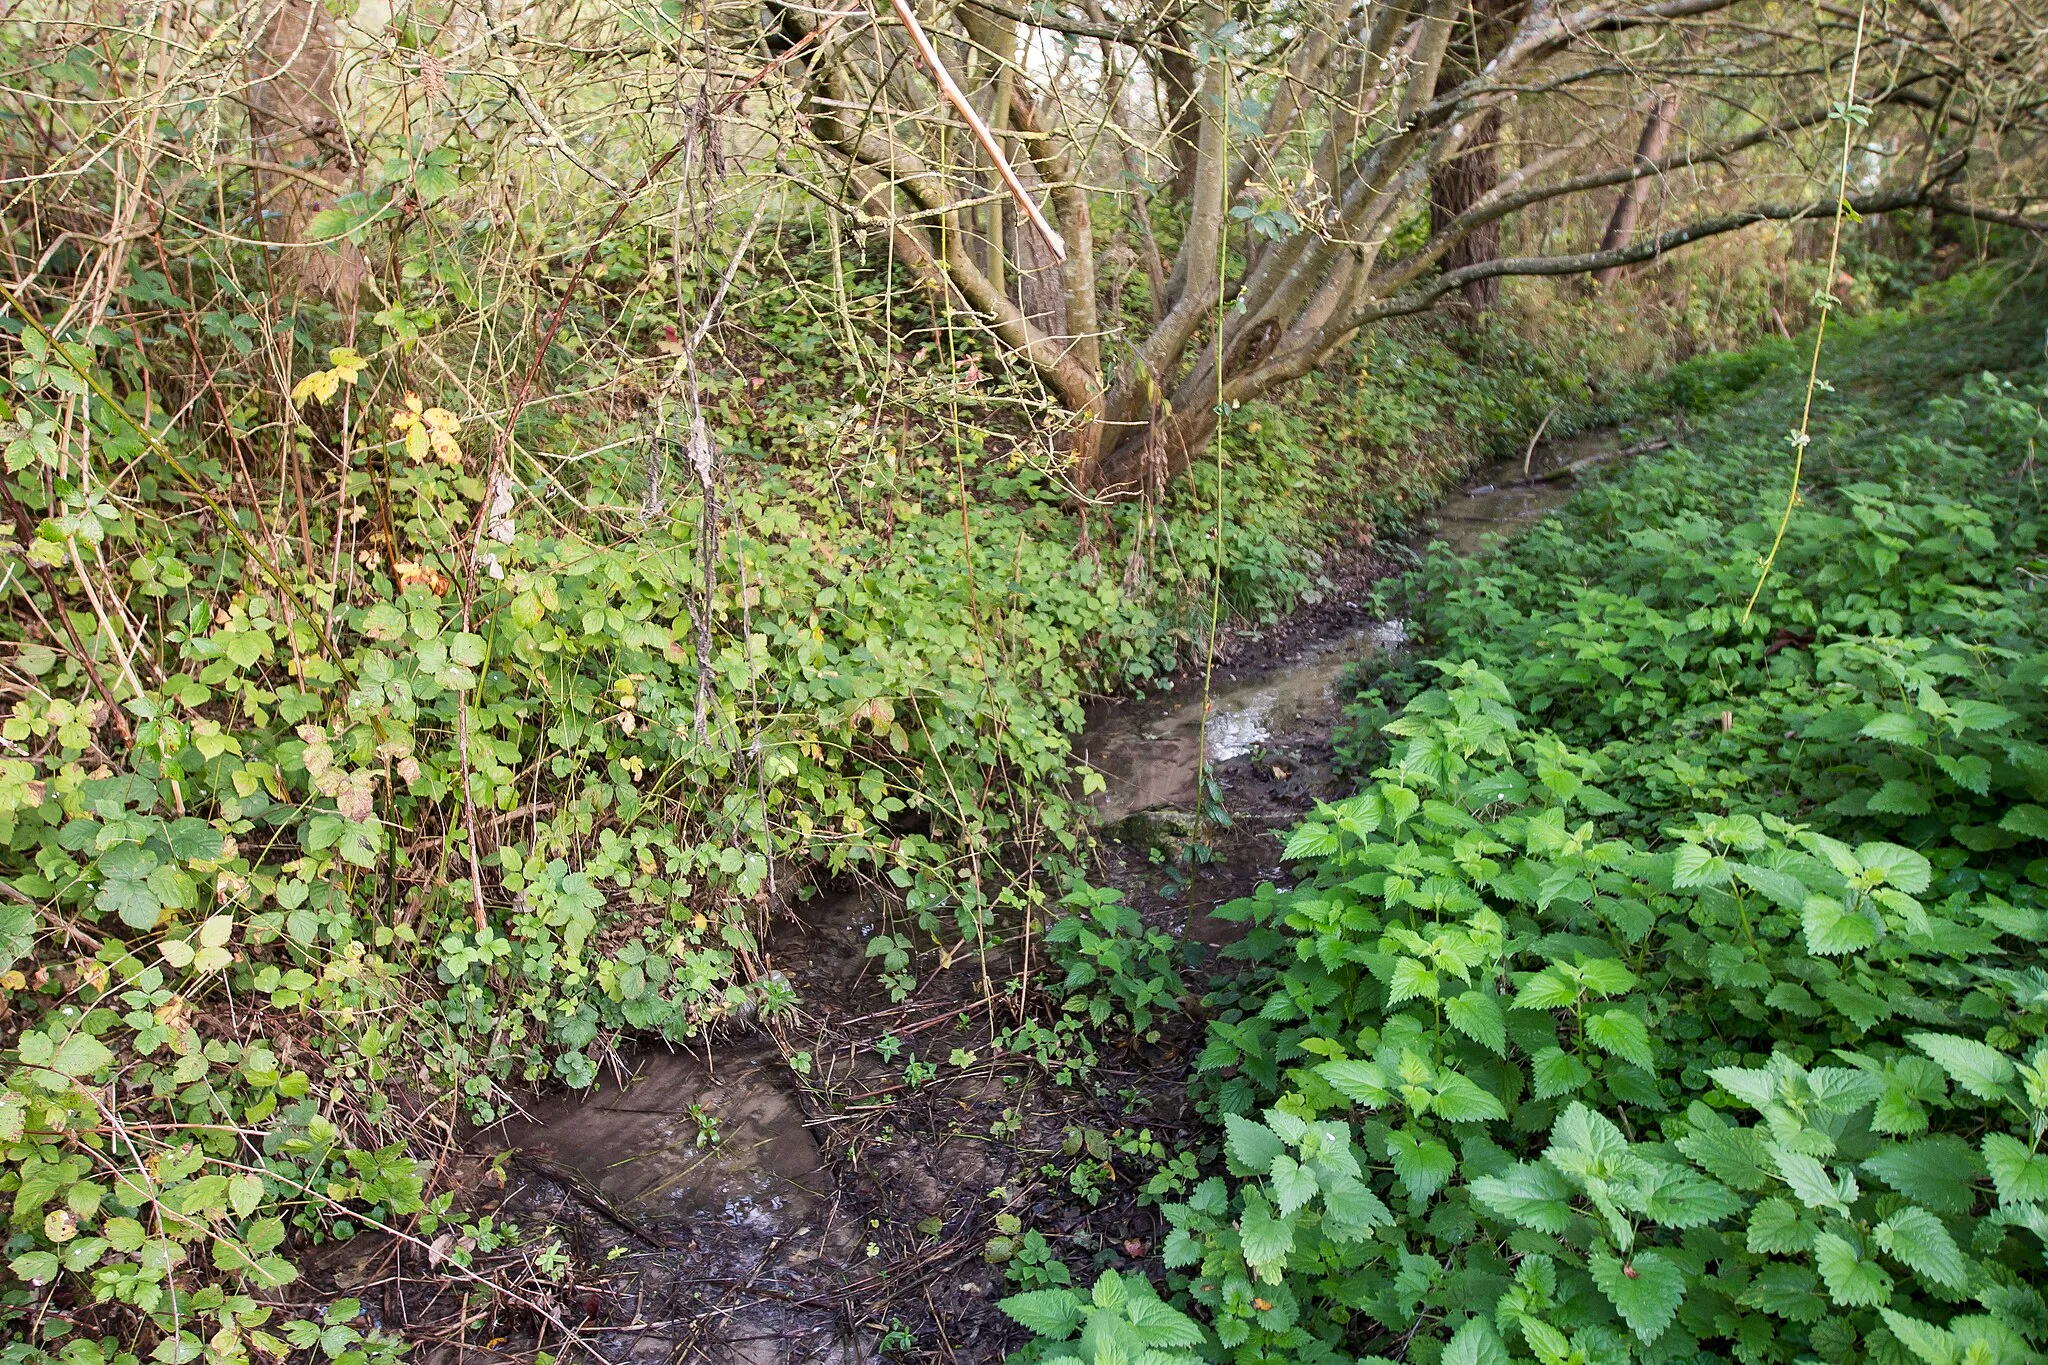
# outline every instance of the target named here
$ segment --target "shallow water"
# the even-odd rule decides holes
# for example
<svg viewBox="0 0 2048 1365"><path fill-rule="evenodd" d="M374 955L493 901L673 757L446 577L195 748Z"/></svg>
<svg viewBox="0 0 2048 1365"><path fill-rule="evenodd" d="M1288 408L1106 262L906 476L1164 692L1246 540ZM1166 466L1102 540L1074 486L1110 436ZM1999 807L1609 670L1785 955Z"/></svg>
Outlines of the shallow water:
<svg viewBox="0 0 2048 1365"><path fill-rule="evenodd" d="M607 1210L615 1226L610 1257L639 1272L635 1317L666 1316L671 1320L594 1333L592 1344L609 1359L853 1362L873 1359L871 1342L848 1333L825 1303L860 1265L867 1231L846 1221L817 1134L786 1061L766 1040L727 1040L708 1057L646 1049L631 1057L632 1076L583 1096L554 1096L494 1135L535 1177L523 1214L540 1215L572 1194ZM1327 738L1346 700L1337 684L1354 664L1405 648L1405 624L1392 619L1349 630L1265 666L1219 669L1210 681L1206 713L1198 685L1094 705L1075 753L1107 783L1095 800L1097 822L1106 826L1140 812L1193 808L1198 754L1217 767L1247 760L1304 803L1330 781ZM1619 451L1612 433L1597 433L1545 446L1526 470L1518 457L1481 470L1437 512L1440 529L1429 536L1468 556L1524 528L1571 497L1572 478L1510 487L1524 478ZM791 975L805 1000L827 1011L869 967L864 944L880 926L878 907L838 895L799 908L808 930ZM764 1290L723 1299L708 1290L718 1286Z"/></svg>
<svg viewBox="0 0 2048 1365"><path fill-rule="evenodd" d="M1210 683L1206 730L1200 692L1164 691L1142 699L1111 702L1099 706L1075 746L1081 762L1101 775L1107 785L1096 801L1097 820L1107 825L1142 810L1191 808L1195 797L1196 756L1203 748L1211 765L1257 754L1274 737L1329 726L1342 709L1336 685L1349 666L1373 655L1400 649L1407 640L1404 626L1399 620L1375 623L1317 643L1284 662L1265 668L1220 670Z"/></svg>

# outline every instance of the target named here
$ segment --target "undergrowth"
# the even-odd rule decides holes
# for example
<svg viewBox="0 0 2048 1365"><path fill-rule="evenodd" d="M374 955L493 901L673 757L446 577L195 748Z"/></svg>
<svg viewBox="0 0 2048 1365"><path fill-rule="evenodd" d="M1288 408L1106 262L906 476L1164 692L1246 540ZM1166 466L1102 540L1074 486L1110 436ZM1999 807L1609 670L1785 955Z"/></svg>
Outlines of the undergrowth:
<svg viewBox="0 0 2048 1365"><path fill-rule="evenodd" d="M1422 625L1439 660L1398 691L1382 743L1351 737L1353 761L1373 768L1357 796L1323 806L1287 838L1297 882L1225 908L1246 930L1217 989L1194 1087L1214 1144L1162 1251L1170 1313L1116 1281L1092 1299L1054 1287L1007 1300L1039 1360L1419 1361L1424 1365L1587 1365L1715 1359L1995 1365L2048 1352L2048 973L2048 712L2038 440L2045 432L2037 302L1978 280L1952 286L1932 307L1852 323L1822 371L1835 381L1807 463L1814 475L1756 616L1741 616L1784 494L1786 414L1805 378L1778 362L1787 347L1683 368L1665 388L1705 413L1672 451L1603 480L1503 556L1430 559Z"/></svg>

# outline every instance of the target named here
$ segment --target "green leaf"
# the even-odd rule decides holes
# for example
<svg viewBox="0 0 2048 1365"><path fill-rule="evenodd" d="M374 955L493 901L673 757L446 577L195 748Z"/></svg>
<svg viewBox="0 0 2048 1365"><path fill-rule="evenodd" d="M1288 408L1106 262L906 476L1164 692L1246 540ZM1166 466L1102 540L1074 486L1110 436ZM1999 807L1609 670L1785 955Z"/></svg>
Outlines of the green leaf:
<svg viewBox="0 0 2048 1365"><path fill-rule="evenodd" d="M153 931L162 915L163 903L145 879L111 878L102 885L95 898L96 908L115 915L128 927L144 932Z"/></svg>
<svg viewBox="0 0 2048 1365"><path fill-rule="evenodd" d="M1811 1268L1801 1264L1774 1262L1762 1266L1741 1298L1741 1303L1795 1322L1814 1324L1827 1315L1829 1304L1820 1292L1820 1281Z"/></svg>
<svg viewBox="0 0 2048 1365"><path fill-rule="evenodd" d="M1460 1073L1447 1070L1439 1073L1437 1092L1430 1105L1432 1112L1452 1123L1501 1120L1507 1118L1507 1110L1497 1098Z"/></svg>
<svg viewBox="0 0 2048 1365"><path fill-rule="evenodd" d="M1935 1215L1916 1206L1909 1206L1896 1211L1872 1231L1872 1243L1929 1281L1948 1289L1959 1291L1967 1287L1970 1266L1945 1226Z"/></svg>
<svg viewBox="0 0 2048 1365"><path fill-rule="evenodd" d="M1285 1144L1270 1128L1238 1115L1225 1115L1226 1153L1232 1162L1243 1172L1263 1174L1272 1167L1274 1159L1285 1151Z"/></svg>
<svg viewBox="0 0 2048 1365"><path fill-rule="evenodd" d="M1386 1149L1397 1177L1410 1195L1425 1200L1442 1188L1456 1170L1456 1159L1447 1146L1432 1139L1422 1139L1407 1131L1396 1131L1388 1135Z"/></svg>
<svg viewBox="0 0 2048 1365"><path fill-rule="evenodd" d="M1356 1060L1321 1063L1314 1072L1340 1093L1357 1103L1370 1108L1379 1108L1390 1102L1397 1079L1386 1068L1375 1062Z"/></svg>
<svg viewBox="0 0 2048 1365"><path fill-rule="evenodd" d="M1512 1008L1544 1011L1572 1007L1579 1000L1579 991L1552 968L1521 978L1519 990Z"/></svg>
<svg viewBox="0 0 2048 1365"><path fill-rule="evenodd" d="M9 1263L11 1271L19 1278L32 1285L40 1285L54 1280L60 1269L58 1257L53 1253L46 1251L30 1251L14 1258Z"/></svg>
<svg viewBox="0 0 2048 1365"><path fill-rule="evenodd" d="M2036 1153L2008 1134L1993 1132L1984 1137L1984 1158L2001 1203L2048 1202L2048 1155Z"/></svg>
<svg viewBox="0 0 2048 1365"><path fill-rule="evenodd" d="M1475 1178L1469 1187L1474 1198L1487 1207L1514 1222L1552 1236L1562 1235L1570 1223L1572 1187L1565 1177L1546 1164L1520 1163L1501 1176Z"/></svg>
<svg viewBox="0 0 2048 1365"><path fill-rule="evenodd" d="M1318 1192L1318 1183L1315 1175L1302 1167L1290 1157L1283 1154L1274 1156L1270 1173L1276 1202L1282 1216L1290 1216L1314 1198Z"/></svg>
<svg viewBox="0 0 2048 1365"><path fill-rule="evenodd" d="M1908 1040L1942 1067L1956 1084L1983 1100L1996 1101L2003 1097L2005 1089L2015 1078L2013 1063L2004 1054L1977 1039L1930 1033L1908 1034Z"/></svg>
<svg viewBox="0 0 2048 1365"><path fill-rule="evenodd" d="M1593 1279L1637 1337L1645 1343L1654 1342L1668 1329L1686 1293L1685 1276L1680 1267L1656 1250L1643 1250L1626 1263L1606 1252L1596 1253L1588 1262Z"/></svg>
<svg viewBox="0 0 2048 1365"><path fill-rule="evenodd" d="M1498 998L1476 988L1450 1000L1445 1005L1446 1020L1460 1032L1500 1056L1506 1056L1506 1034L1504 1017Z"/></svg>
<svg viewBox="0 0 2048 1365"><path fill-rule="evenodd" d="M1247 1198L1239 1223L1241 1247L1245 1260L1269 1283L1278 1281L1281 1265L1294 1247L1295 1227L1293 1219L1286 1217L1275 1218L1262 1198Z"/></svg>
<svg viewBox="0 0 2048 1365"><path fill-rule="evenodd" d="M1754 1254L1788 1254L1808 1251L1816 1229L1791 1202L1775 1196L1759 1201L1752 1210L1747 1229L1745 1245Z"/></svg>
<svg viewBox="0 0 2048 1365"><path fill-rule="evenodd" d="M1844 1175L1839 1181L1830 1175L1822 1163L1809 1154L1791 1150L1777 1144L1770 1144L1768 1149L1783 1178L1796 1196L1809 1208L1828 1210L1846 1216L1849 1204L1856 1198L1856 1185L1852 1175Z"/></svg>
<svg viewBox="0 0 2048 1365"><path fill-rule="evenodd" d="M1614 1008L1587 1019L1585 1025L1586 1038L1603 1051L1647 1070L1654 1070L1654 1057L1646 1026L1640 1017L1625 1009Z"/></svg>
<svg viewBox="0 0 2048 1365"><path fill-rule="evenodd" d="M1833 1232L1822 1232L1813 1239L1816 1266L1834 1302L1845 1307L1876 1307L1889 1302L1894 1287L1890 1274L1874 1261L1863 1258L1852 1243Z"/></svg>
<svg viewBox="0 0 2048 1365"><path fill-rule="evenodd" d="M998 1305L1010 1317L1035 1335L1057 1341L1068 1340L1079 1328L1084 1318L1081 1299L1070 1289L1045 1289L1006 1297Z"/></svg>
<svg viewBox="0 0 2048 1365"><path fill-rule="evenodd" d="M1547 1099L1578 1093L1591 1079L1591 1072L1575 1057L1554 1046L1541 1049L1531 1057L1531 1068L1535 1098Z"/></svg>
<svg viewBox="0 0 2048 1365"><path fill-rule="evenodd" d="M1960 1214L1969 1212L1978 1199L1972 1183L1985 1175L1985 1165L1970 1146L1958 1137L1943 1134L1890 1145L1864 1161L1861 1167L1899 1192L1937 1211Z"/></svg>
<svg viewBox="0 0 2048 1365"><path fill-rule="evenodd" d="M1805 902L1801 916L1804 938L1809 950L1817 955L1832 956L1864 951L1876 945L1878 937L1876 925L1860 911L1846 909L1841 902L1829 896L1813 895Z"/></svg>
<svg viewBox="0 0 2048 1365"><path fill-rule="evenodd" d="M1962 1358L1962 1349L1952 1333L1914 1318L1907 1317L1889 1308L1881 1308L1880 1314L1893 1335L1924 1365L1958 1365Z"/></svg>
<svg viewBox="0 0 2048 1365"><path fill-rule="evenodd" d="M1340 1173L1323 1177L1322 1184L1325 1233L1339 1242L1360 1240L1374 1228L1393 1225L1393 1216L1386 1206L1363 1182L1349 1175Z"/></svg>
<svg viewBox="0 0 2048 1365"><path fill-rule="evenodd" d="M111 1051L92 1037L83 1033L73 1033L58 1046L49 1063L52 1068L68 1077L81 1078L93 1075L112 1064L114 1058Z"/></svg>
<svg viewBox="0 0 2048 1365"><path fill-rule="evenodd" d="M2048 809L2032 804L2020 804L2009 809L1999 822L1999 829L2037 839L2048 840Z"/></svg>
<svg viewBox="0 0 2048 1365"><path fill-rule="evenodd" d="M360 626L362 633L372 639L383 641L393 641L402 638L406 631L408 622L406 614L398 607L388 602L380 602L370 607L364 614Z"/></svg>
<svg viewBox="0 0 2048 1365"><path fill-rule="evenodd" d="M1445 1348L1441 1357L1441 1365L1511 1365L1511 1357L1494 1326L1487 1318L1475 1316L1466 1320Z"/></svg>
<svg viewBox="0 0 2048 1365"><path fill-rule="evenodd" d="M1925 791L1918 783L1902 779L1892 779L1884 782L1877 791L1870 796L1866 804L1868 810L1883 814L1908 815L1922 815L1932 810Z"/></svg>

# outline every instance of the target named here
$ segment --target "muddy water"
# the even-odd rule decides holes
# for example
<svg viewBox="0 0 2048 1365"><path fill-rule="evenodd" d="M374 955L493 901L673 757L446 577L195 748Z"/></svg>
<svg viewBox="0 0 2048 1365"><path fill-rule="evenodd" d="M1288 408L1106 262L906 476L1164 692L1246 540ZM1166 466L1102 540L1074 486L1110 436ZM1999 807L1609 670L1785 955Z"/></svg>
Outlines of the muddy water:
<svg viewBox="0 0 2048 1365"><path fill-rule="evenodd" d="M828 1155L834 1123L816 1118L782 1053L765 1041L724 1040L706 1055L645 1049L628 1059L629 1075L584 1096L554 1096L486 1137L486 1145L515 1153L515 1177L502 1207L526 1227L566 1227L589 1281L604 1287L585 1340L590 1355L613 1361L813 1362L846 1365L877 1360L877 1332L852 1329L881 1225L845 1212ZM1403 623L1385 620L1347 630L1268 664L1217 670L1204 701L1186 686L1093 707L1076 755L1105 780L1096 818L1105 827L1146 812L1185 811L1193 807L1199 755L1219 774L1239 834L1225 871L1204 873L1178 891L1189 935L1202 938L1198 908L1243 894L1253 880L1282 876L1272 832L1290 826L1319 797L1336 794L1328 737L1346 699L1338 683L1354 665L1404 648ZM1524 468L1520 458L1480 470L1439 509L1437 538L1466 555L1524 528L1571 496L1572 478L1526 482L1549 471L1610 457L1620 446L1605 434L1552 443ZM881 927L877 908L840 896L802 908L801 949L783 958L808 1009L860 1015L866 941ZM1143 893L1151 868L1140 848L1109 881ZM907 1150L908 1166L881 1165L885 1179L906 1189L933 1183ZM979 1266L975 1283L956 1286L977 1295L1000 1293L1000 1277ZM909 1202L940 1205L945 1195L937 1185Z"/></svg>
<svg viewBox="0 0 2048 1365"><path fill-rule="evenodd" d="M1437 510L1438 530L1420 539L1442 541L1460 555L1472 556L1485 549L1489 538L1507 539L1569 500L1576 490L1576 478L1568 471L1575 466L1587 470L1620 455L1623 447L1617 434L1607 429L1561 439L1539 447L1526 463L1518 457L1485 465L1466 481L1463 492L1453 492Z"/></svg>
<svg viewBox="0 0 2048 1365"><path fill-rule="evenodd" d="M1319 728L1326 734L1342 708L1336 685L1349 666L1370 656L1401 648L1407 637L1401 621L1375 623L1317 643L1281 665L1220 671L1210 682L1206 728L1202 695L1185 687L1141 699L1099 705L1076 745L1080 761L1103 777L1106 785L1097 802L1097 820L1108 825L1140 811L1192 808L1198 755L1205 747L1208 763L1218 765L1249 757Z"/></svg>

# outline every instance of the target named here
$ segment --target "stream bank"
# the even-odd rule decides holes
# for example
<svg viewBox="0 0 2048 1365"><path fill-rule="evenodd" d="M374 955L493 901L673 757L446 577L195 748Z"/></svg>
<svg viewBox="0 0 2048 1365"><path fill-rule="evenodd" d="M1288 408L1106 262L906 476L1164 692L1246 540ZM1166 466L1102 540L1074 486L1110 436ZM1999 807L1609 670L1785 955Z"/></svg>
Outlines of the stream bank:
<svg viewBox="0 0 2048 1365"><path fill-rule="evenodd" d="M1013 943L990 951L979 970L934 971L908 998L894 999L868 950L879 935L899 932L890 907L859 895L825 891L797 904L773 928L764 965L787 976L802 1003L749 1037L722 1039L698 1052L639 1048L590 1094L538 1096L524 1116L475 1136L479 1173L470 1202L559 1248L562 1268L552 1297L582 1356L610 1361L756 1363L996 1359L1020 1338L996 1300L1072 1268L1085 1281L1098 1269L1153 1269L1166 1228L1130 1178L1193 1141L1184 1081L1201 1026L1182 1015L1155 1045L1105 1049L1082 1087L1056 1084L1056 1071L1002 1051L1028 965ZM1231 936L1211 910L1283 875L1277 834L1342 790L1330 738L1354 678L1407 647L1402 621L1374 619L1368 578L1279 628L1234 633L1209 676L1183 674L1147 697L1097 702L1076 745L1077 759L1102 776L1096 884L1119 889L1150 923L1183 940L1197 989L1206 952ZM1614 435L1569 438L1477 472L1440 510L1432 538L1470 554L1487 535L1509 535L1570 497L1573 480L1542 475L1598 462L1623 450ZM1196 773L1204 752L1213 784L1210 816L1197 823ZM1007 1268L983 1258L992 1237L1012 1248Z"/></svg>

